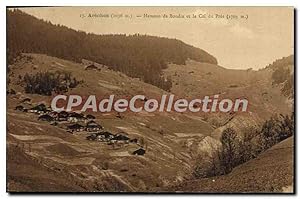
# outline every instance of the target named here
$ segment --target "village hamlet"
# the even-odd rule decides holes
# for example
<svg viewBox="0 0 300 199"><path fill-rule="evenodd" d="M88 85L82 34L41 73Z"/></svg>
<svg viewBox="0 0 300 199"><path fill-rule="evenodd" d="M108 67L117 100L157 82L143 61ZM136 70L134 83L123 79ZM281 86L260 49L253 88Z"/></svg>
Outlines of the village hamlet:
<svg viewBox="0 0 300 199"><path fill-rule="evenodd" d="M112 7L108 6L86 7L48 7L11 5L6 7L6 58L6 104L5 131L6 139L6 193L99 193L120 194L124 193L183 194L295 194L296 190L295 173L296 124L295 97L295 50L293 33L296 12L294 6L256 7L165 7Z"/></svg>
<svg viewBox="0 0 300 199"><path fill-rule="evenodd" d="M99 142L108 145L112 145L114 150L129 145L137 147L129 154L136 155L145 155L146 151L141 143L137 137L130 137L126 132L120 131L122 132L113 133L103 127L94 115L90 114L85 115L85 114L79 112L75 112L59 111L61 112L54 111L44 103L32 103L32 100L30 98L26 98L21 100L19 104L15 108L16 112L17 111L23 112L27 114L34 114L38 116L37 120L48 123L53 126L64 129L67 133L71 133L75 136L81 134L86 134L85 139L88 141ZM120 114L116 114L119 119L124 118Z"/></svg>

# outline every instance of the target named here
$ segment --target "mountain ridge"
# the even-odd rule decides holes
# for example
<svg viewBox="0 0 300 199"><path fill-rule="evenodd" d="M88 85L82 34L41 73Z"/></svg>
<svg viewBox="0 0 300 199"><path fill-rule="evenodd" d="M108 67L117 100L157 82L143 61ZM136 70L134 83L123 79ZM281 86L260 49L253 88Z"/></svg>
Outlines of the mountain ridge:
<svg viewBox="0 0 300 199"><path fill-rule="evenodd" d="M166 90L170 89L170 82L161 77L162 69L166 68L168 63L185 64L187 58L202 62L217 64L217 59L202 49L194 47L176 39L136 34L132 35L117 34L113 35L98 35L81 31L77 31L62 25L55 25L27 14L17 9L13 10L7 10L7 34L9 39L7 43L8 59L8 63L12 63L14 58L20 53L35 53L46 54L60 58L77 62L81 62L83 58L109 66L111 69L122 72L132 77L140 77L145 83L150 83Z"/></svg>

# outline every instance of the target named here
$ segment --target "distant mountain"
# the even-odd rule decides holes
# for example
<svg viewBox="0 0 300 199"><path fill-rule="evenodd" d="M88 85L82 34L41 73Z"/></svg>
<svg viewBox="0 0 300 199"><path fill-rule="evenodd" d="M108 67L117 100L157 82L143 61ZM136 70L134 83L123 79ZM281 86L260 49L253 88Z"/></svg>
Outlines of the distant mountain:
<svg viewBox="0 0 300 199"><path fill-rule="evenodd" d="M83 59L91 60L109 66L113 69L124 73L132 77L140 77L144 82L150 83L166 90L170 90L171 85L170 81L161 76L161 70L166 68L168 63L181 64L185 64L185 61L189 58L196 61L214 64L217 64L217 59L203 50L194 47L176 39L172 39L138 34L132 35L125 35L121 34L113 35L99 35L77 31L61 25L54 25L50 22L38 19L19 10L7 10L7 32L8 38L7 42L8 62L12 63L13 59L20 53L39 53L79 62Z"/></svg>

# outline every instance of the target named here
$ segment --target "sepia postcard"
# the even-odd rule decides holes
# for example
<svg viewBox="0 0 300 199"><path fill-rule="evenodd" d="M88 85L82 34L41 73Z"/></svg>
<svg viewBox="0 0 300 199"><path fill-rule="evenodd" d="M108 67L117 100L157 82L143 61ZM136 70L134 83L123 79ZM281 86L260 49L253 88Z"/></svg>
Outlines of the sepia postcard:
<svg viewBox="0 0 300 199"><path fill-rule="evenodd" d="M240 193L295 193L294 136L295 132L294 39L294 7L6 7L7 29L7 78L6 183L8 193L41 192L134 193L197 193L201 194Z"/></svg>

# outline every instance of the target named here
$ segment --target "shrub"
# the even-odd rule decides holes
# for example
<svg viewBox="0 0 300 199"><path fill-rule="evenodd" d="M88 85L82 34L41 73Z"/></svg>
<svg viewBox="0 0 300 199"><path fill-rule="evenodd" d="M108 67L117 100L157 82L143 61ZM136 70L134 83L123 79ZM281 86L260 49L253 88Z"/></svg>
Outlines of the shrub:
<svg viewBox="0 0 300 199"><path fill-rule="evenodd" d="M272 116L269 120L265 121L261 129L259 130L255 127L250 127L242 131L245 136L239 137L234 129L230 128L225 129L222 134L221 140L222 146L213 152L211 156L209 156L206 154L200 154L196 160L196 165L194 169L193 175L197 178L208 177L219 175L227 174L231 172L233 168L250 160L256 157L260 153L266 150L276 144L290 137L295 134L294 117L294 113L290 116L286 115Z"/></svg>
<svg viewBox="0 0 300 199"><path fill-rule="evenodd" d="M285 115L287 116L279 115L281 116L274 116L269 120L266 121L263 125L260 135L259 143L261 147L261 151L263 151L267 149L285 139L293 135L295 127L294 126L294 114L290 115L292 116Z"/></svg>
<svg viewBox="0 0 300 199"><path fill-rule="evenodd" d="M69 88L74 88L80 83L83 81L79 81L75 79L77 78L72 78L71 73L57 71L53 73L51 72L39 72L33 75L28 75L30 74L26 73L23 79L23 80L25 84L25 91L26 93L37 94L46 95L50 96L53 92L56 93L60 93L67 92Z"/></svg>

